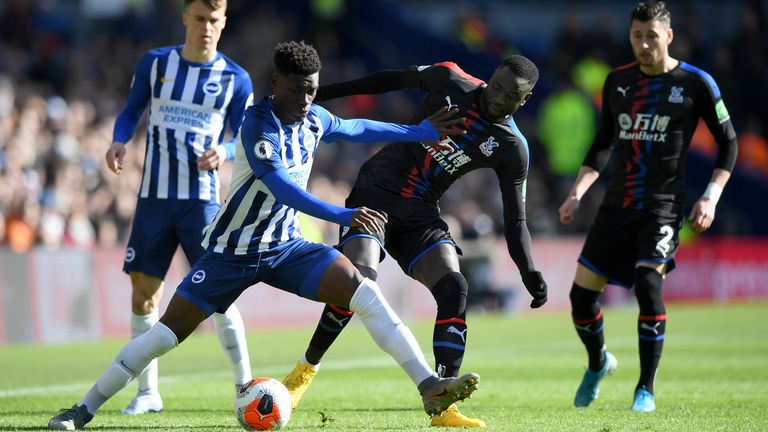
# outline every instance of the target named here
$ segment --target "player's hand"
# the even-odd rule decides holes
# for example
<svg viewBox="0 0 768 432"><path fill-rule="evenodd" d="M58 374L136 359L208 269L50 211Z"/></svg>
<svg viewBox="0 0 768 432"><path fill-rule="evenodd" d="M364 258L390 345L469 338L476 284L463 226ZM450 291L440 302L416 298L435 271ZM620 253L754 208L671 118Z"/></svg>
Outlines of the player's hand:
<svg viewBox="0 0 768 432"><path fill-rule="evenodd" d="M531 308L539 308L547 302L547 295L548 289L547 285L539 271L529 271L521 274L524 285L533 298L533 299L530 305Z"/></svg>
<svg viewBox="0 0 768 432"><path fill-rule="evenodd" d="M561 206L559 209L560 221L563 224L567 224L573 221L574 214L578 209L580 204L580 200L573 196L569 196Z"/></svg>
<svg viewBox="0 0 768 432"><path fill-rule="evenodd" d="M457 107L449 110L447 106L444 106L426 119L441 136L446 135L463 135L468 131L458 126L467 120L462 117L450 119L460 111Z"/></svg>
<svg viewBox="0 0 768 432"><path fill-rule="evenodd" d="M108 168L116 174L120 175L123 169L123 164L124 158L126 153L125 144L117 142L113 142L110 147L106 153L105 158Z"/></svg>
<svg viewBox="0 0 768 432"><path fill-rule="evenodd" d="M702 197L694 205L688 217L692 222L691 229L696 233L702 233L710 227L715 217L716 204L711 199Z"/></svg>
<svg viewBox="0 0 768 432"><path fill-rule="evenodd" d="M203 170L209 170L214 169L220 166L226 159L226 149L221 145L217 145L212 147L205 151L202 155L197 158L197 163L198 169Z"/></svg>
<svg viewBox="0 0 768 432"><path fill-rule="evenodd" d="M364 207L360 207L355 210L349 226L360 228L369 234L375 235L382 238L384 234L384 227L387 221L386 215L378 211Z"/></svg>
<svg viewBox="0 0 768 432"><path fill-rule="evenodd" d="M429 141L425 141L422 143L439 150L446 150L452 152L454 149L449 143L444 141L446 136L464 135L467 131L459 126L467 120L462 117L452 119L450 118L460 111L457 107L450 110L446 105L426 119L441 136L441 140Z"/></svg>

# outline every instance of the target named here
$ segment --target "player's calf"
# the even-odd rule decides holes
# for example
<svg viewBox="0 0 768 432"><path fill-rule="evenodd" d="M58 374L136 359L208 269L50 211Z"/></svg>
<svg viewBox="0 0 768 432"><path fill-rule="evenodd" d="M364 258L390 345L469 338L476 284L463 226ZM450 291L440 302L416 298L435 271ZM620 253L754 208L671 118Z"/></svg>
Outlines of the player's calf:
<svg viewBox="0 0 768 432"><path fill-rule="evenodd" d="M662 275L653 268L643 267L637 267L635 271L635 294L638 300L639 312L637 327L638 335L640 363L640 375L636 389L645 388L648 392L653 392L655 378L662 353L665 336L665 330L667 317L665 307L662 298Z"/></svg>

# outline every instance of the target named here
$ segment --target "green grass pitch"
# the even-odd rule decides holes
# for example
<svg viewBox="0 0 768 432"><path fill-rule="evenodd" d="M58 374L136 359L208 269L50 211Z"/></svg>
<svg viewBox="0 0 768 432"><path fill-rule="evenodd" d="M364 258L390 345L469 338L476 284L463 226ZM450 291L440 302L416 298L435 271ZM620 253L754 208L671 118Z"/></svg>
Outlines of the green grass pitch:
<svg viewBox="0 0 768 432"><path fill-rule="evenodd" d="M478 372L482 377L480 388L472 398L459 406L464 413L486 419L490 431L768 431L768 303L729 305L668 305L667 339L656 385L657 412L646 415L628 410L638 373L635 305L605 310L607 346L620 360L617 372L603 381L599 399L586 409L574 409L571 404L587 359L566 312L532 312L514 316L470 315L470 341L462 370ZM344 333L325 359L321 371L286 429L297 431L399 431L432 430L414 386L396 364L373 344L358 321ZM199 332L160 360L161 388L166 408L163 413L133 417L118 414L135 392L134 384L110 400L85 429L99 431L221 431L239 429L233 414L234 391L228 365L213 333ZM0 430L40 430L59 408L72 406L90 387L125 341L111 341L54 346L0 346ZM282 379L301 354L312 332L311 328L250 333L248 338L254 376L264 375ZM422 347L429 349L432 323L422 322L411 325Z"/></svg>

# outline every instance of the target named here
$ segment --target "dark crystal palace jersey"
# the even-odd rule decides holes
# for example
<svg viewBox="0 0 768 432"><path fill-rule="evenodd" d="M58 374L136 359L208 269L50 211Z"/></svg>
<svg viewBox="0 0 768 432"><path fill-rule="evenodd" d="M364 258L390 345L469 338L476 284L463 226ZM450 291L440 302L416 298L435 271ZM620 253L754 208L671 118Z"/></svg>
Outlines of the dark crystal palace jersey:
<svg viewBox="0 0 768 432"><path fill-rule="evenodd" d="M468 172L482 168L492 168L499 178L503 201L505 221L525 219L525 189L529 158L527 143L511 116L497 123L490 122L481 115L479 105L484 82L467 74L454 63L446 62L428 66L413 67L402 73L408 74L404 81L417 82L419 87L428 93L423 110L413 121L420 121L443 107L459 108L458 116L467 118L462 127L468 131L465 135L449 137L443 141L450 143L453 151L435 149L425 144L409 143L389 143L362 166L355 187L375 191L402 198L402 206L437 205L440 198L453 182Z"/></svg>
<svg viewBox="0 0 768 432"><path fill-rule="evenodd" d="M736 134L718 88L712 77L702 70L683 62L669 72L649 77L641 72L638 63L634 62L611 72L606 79L603 90L603 107L598 133L583 164L601 170L600 155L613 147L613 164L610 182L603 204L613 207L648 210L665 215L679 215L685 202L685 157L692 137L701 117L719 145L716 167L731 171L736 160Z"/></svg>

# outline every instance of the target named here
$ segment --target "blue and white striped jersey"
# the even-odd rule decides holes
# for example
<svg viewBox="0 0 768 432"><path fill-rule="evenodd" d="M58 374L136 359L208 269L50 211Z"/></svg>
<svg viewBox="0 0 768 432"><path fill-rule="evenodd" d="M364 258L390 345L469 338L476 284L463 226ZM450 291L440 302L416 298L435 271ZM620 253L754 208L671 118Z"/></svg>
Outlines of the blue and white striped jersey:
<svg viewBox="0 0 768 432"><path fill-rule="evenodd" d="M138 121L148 102L149 106L145 161L139 197L144 198L219 201L220 182L217 170L200 171L195 160L207 149L222 144L226 146L228 159L234 158L235 138L227 143L222 143L227 121L234 135L239 130L245 108L252 103L252 85L248 73L221 52L209 63L193 63L181 57L182 45L149 50L138 62L126 106L116 120L113 141L127 143L134 134Z"/></svg>
<svg viewBox="0 0 768 432"><path fill-rule="evenodd" d="M202 246L211 252L239 255L253 255L267 250L287 241L300 237L298 218L300 211L276 201L274 195L261 179L265 175L277 170L286 170L291 181L301 189L306 189L315 154L321 141L331 142L340 139L361 143L372 143L392 140L407 141L436 140L440 136L427 120L415 126L384 123L361 119L340 119L320 106L312 104L308 116L293 125L282 124L274 112L271 98L266 98L246 110L241 131L239 135L231 188L228 197L213 221L206 229Z"/></svg>

